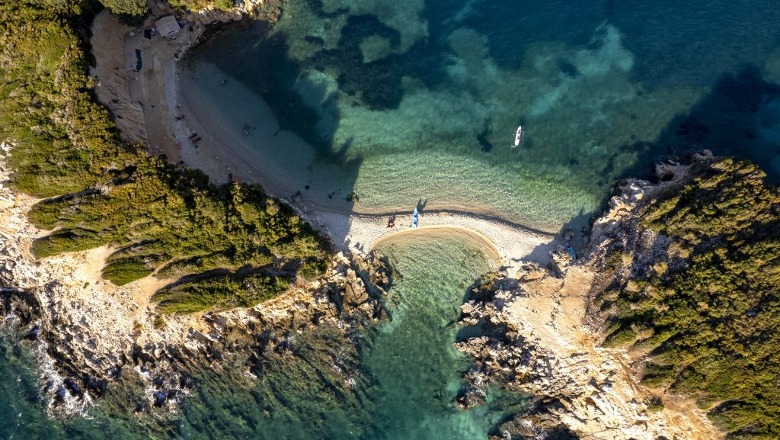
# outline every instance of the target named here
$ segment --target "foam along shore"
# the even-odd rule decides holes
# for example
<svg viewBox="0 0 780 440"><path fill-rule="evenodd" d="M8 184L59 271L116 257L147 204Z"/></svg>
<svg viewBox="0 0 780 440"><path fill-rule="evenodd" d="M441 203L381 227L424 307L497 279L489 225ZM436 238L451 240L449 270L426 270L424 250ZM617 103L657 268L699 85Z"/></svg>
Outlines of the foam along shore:
<svg viewBox="0 0 780 440"><path fill-rule="evenodd" d="M197 25L191 34L183 34L173 41L158 36L146 40L104 12L95 21L93 41L96 45L97 67L93 73L101 78L99 96L119 116L118 121L131 120L142 126L122 131L130 140L145 140L151 153L163 153L173 162L183 161L188 166L202 170L216 183L225 183L231 179L262 185L268 193L291 202L313 226L328 234L337 248L368 251L382 239L409 228L399 212L397 227L387 228L388 213L372 212L349 197L352 191L347 169L318 161L316 174L309 166L317 159L315 150L294 133L282 129L269 106L238 81L231 80L215 66L208 63L199 66L197 73L176 64L201 30ZM554 236L474 212L473 208L451 205L436 204L437 212L422 210L422 231L441 233L445 229L453 233L464 229L485 237L496 249L504 266L513 267L526 260L542 262L548 258ZM128 60L140 46L143 50L145 65L139 73L128 68ZM239 120L222 112L222 108L233 108L232 115L246 115L246 120ZM204 93L203 81L220 93ZM410 205L418 200L410 198Z"/></svg>

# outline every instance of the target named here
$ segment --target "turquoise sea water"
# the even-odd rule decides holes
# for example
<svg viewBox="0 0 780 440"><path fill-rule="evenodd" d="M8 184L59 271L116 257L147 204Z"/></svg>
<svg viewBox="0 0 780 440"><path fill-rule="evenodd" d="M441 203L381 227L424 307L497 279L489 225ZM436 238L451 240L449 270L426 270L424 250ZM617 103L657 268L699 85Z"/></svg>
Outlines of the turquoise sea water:
<svg viewBox="0 0 780 440"><path fill-rule="evenodd" d="M502 415L501 411L490 411L488 406L468 411L458 411L452 404L462 384L459 376L469 369L469 362L452 347L457 329L456 323L466 289L479 275L497 267L496 255L489 261L484 252L494 253L489 247L464 242L463 237L453 237L446 233L433 234L422 230L384 243L379 248L394 264L400 275L388 301L392 311L393 320L379 326L365 357L365 364L375 381L373 390L374 408L370 416L372 423L370 432L359 438L370 438L394 440L413 439L483 439L491 427Z"/></svg>
<svg viewBox="0 0 780 440"><path fill-rule="evenodd" d="M279 137L255 141L270 162L300 157L298 166L288 167L289 186L321 204L328 202L322 194L342 194L331 198L333 207L345 204L343 194L359 193L358 211L409 209L419 198L428 200L428 208L455 206L487 212L542 229L555 230L574 216L594 213L621 175L648 175L652 164L666 157L702 148L749 158L762 163L775 180L780 180L780 91L779 6L773 1L690 1L686 2L548 1L485 2L480 0L431 2L421 0L362 2L351 0L288 0L280 22L271 32L251 26L225 31L197 49L191 58L191 72L182 88L196 89L218 103L236 129L268 125L268 116L257 117L244 106L230 103L263 98L280 124ZM221 78L239 82L254 92L229 97L218 84ZM302 137L315 154L304 156L290 144L287 131ZM521 148L511 148L519 124L525 129Z"/></svg>
<svg viewBox="0 0 780 440"><path fill-rule="evenodd" d="M553 231L574 217L590 215L602 203L617 178L628 175L648 175L653 162L702 147L760 162L773 181L780 181L780 5L771 0L597 1L374 0L288 0L280 23L270 34L261 26L249 25L227 30L194 51L182 87L191 87L223 111L238 132L249 126L251 134L273 121L252 116L251 108L264 100L280 128L278 139L303 138L307 155L281 141L257 146L268 160L284 164L286 185L322 205L366 211L409 209L422 198L429 208L456 206L483 211ZM338 401L317 383L317 368L271 369L250 393L230 385L243 379L205 374L181 413L164 422L178 438L479 439L521 397L499 396L487 407L460 413L450 405L468 362L452 350L458 306L468 284L491 265L477 246L461 239L420 238L385 245L402 276L387 298L395 319L368 331L359 355L367 378L352 401ZM34 361L8 334L0 342L0 373L5 380L0 398L1 438L146 438L149 432L133 420L107 416L98 406L87 420L49 421L43 415ZM302 351L317 359L317 347L329 347L326 336L299 342ZM221 77L255 93L226 97ZM526 129L522 147L510 147L518 124ZM360 195L359 203L344 201L353 190Z"/></svg>
<svg viewBox="0 0 780 440"><path fill-rule="evenodd" d="M523 396L492 392L487 406L468 411L458 411L452 403L462 384L460 377L469 367L469 361L452 347L458 328L455 324L466 289L479 275L497 267L497 257L489 246L463 235L421 232L386 241L380 247L397 269L397 282L386 299L393 319L365 331L360 351L365 379L357 382L356 397L337 398L323 379L331 365L323 363L314 351L338 350L327 335L312 335L295 342L298 360L286 364L272 358L259 380L246 389L247 381L240 369L221 376L206 372L196 375L196 390L185 402L180 413L163 419L158 411L151 415L175 437L185 438L330 439L482 439L503 416L523 408ZM0 372L9 378L0 397L0 405L7 416L0 425L0 438L102 438L109 434L116 438L146 438L160 433L153 429L154 419L133 429L134 417L112 418L99 405L88 412L90 419L75 418L63 421L51 421L43 418L44 403L38 397L33 357L25 346L14 342L18 337L7 335L1 342Z"/></svg>

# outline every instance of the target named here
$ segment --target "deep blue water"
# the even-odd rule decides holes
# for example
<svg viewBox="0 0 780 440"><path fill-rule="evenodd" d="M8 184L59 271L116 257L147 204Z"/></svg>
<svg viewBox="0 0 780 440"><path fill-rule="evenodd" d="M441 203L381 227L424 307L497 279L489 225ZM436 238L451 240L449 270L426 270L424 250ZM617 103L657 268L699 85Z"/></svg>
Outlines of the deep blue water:
<svg viewBox="0 0 780 440"><path fill-rule="evenodd" d="M289 0L282 21L270 36L252 27L224 32L198 49L192 67L215 66L268 102L282 129L294 131L314 149L313 160L289 171L295 184L321 182L323 193L359 191L362 210L394 209L427 197L433 204L466 206L553 230L576 216L587 217L597 210L617 178L628 175L647 176L654 162L701 148L758 161L776 183L780 177L780 4L771 0L609 1L493 1L479 0L405 1ZM481 268L478 256L465 244L460 252L451 249L425 265L447 270L416 274L397 287L395 307L422 307L414 328L381 327L372 331L363 362L372 379L357 403L341 404L311 386L295 386L300 377L273 372L254 393L236 392L227 378L203 377L201 388L167 429L183 438L431 438L432 431L444 438L479 438L502 413L500 405L460 415L449 404L467 362L451 352L452 327L430 317L432 312L455 319L460 293ZM146 438L150 432L129 419L104 416L98 407L90 420L49 421L44 417L33 361L7 336L1 340L0 373L4 383L0 399L0 438ZM433 369L406 377L404 391L387 369L427 363L432 352L413 350L416 335L438 347ZM203 76L187 85L215 95L220 92L216 79ZM529 130L523 146L516 150L509 147L518 123ZM266 385L289 395L287 400L263 400ZM244 114L236 116L236 125L264 123ZM329 180L321 176L325 165L342 170ZM445 292L441 304L425 302L435 292ZM285 156L285 145L277 145L275 155ZM391 360L409 352L415 359Z"/></svg>

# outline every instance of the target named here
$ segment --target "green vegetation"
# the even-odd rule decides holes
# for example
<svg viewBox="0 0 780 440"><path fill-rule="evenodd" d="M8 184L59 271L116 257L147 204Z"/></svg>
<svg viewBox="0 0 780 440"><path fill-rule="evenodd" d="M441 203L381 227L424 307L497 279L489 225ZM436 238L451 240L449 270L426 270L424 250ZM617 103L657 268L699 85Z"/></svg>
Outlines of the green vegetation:
<svg viewBox="0 0 780 440"><path fill-rule="evenodd" d="M140 17L146 15L149 11L147 0L99 0L106 8L115 14L119 15ZM211 9L227 11L234 7L234 0L169 0L168 4L175 9L182 11L189 10L195 11L205 9Z"/></svg>
<svg viewBox="0 0 780 440"><path fill-rule="evenodd" d="M681 189L644 207L641 220L643 227L673 239L660 260L649 268L641 250L616 257L610 254L608 269L617 275L622 267L630 271L632 280L623 282L617 279L597 297L612 321L606 344L627 346L648 354L643 380L648 385L690 395L731 438L767 439L780 437L780 326L780 192L764 184L764 173L754 165L725 158L709 166L696 178Z"/></svg>
<svg viewBox="0 0 780 440"><path fill-rule="evenodd" d="M91 4L85 1L67 0L45 2L26 0L0 3L0 138L16 144L7 159L14 169L13 184L22 191L45 199L34 207L29 218L37 226L54 232L34 242L32 249L37 258L108 245L113 249L102 275L120 286L153 273L160 277L180 280L154 296L163 312L192 312L206 309L252 305L283 292L300 271L304 277L315 277L325 266L329 256L325 242L288 207L265 195L259 186L232 184L215 187L202 172L168 164L120 141L106 109L95 102L81 41L73 23L88 23ZM105 5L128 5L135 2L107 1Z"/></svg>
<svg viewBox="0 0 780 440"><path fill-rule="evenodd" d="M121 15L142 16L148 12L147 0L100 0L103 5L109 10L115 14Z"/></svg>
<svg viewBox="0 0 780 440"><path fill-rule="evenodd" d="M183 10L187 9L190 10L199 10L209 8L226 11L234 7L234 0L169 0L168 2L172 7Z"/></svg>
<svg viewBox="0 0 780 440"><path fill-rule="evenodd" d="M263 273L253 273L245 275L226 275L220 276L212 275L190 282L165 288L155 295L155 299L159 301L158 310L164 313L188 313L200 311L212 307L222 308L249 307L276 296L282 293L288 288L289 284L285 278Z"/></svg>

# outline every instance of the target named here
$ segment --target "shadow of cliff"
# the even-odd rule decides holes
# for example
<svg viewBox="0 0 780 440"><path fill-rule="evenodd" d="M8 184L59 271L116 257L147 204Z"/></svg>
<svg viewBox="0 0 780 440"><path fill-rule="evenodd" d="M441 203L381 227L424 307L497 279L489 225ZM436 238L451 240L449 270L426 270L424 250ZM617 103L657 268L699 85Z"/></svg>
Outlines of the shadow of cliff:
<svg viewBox="0 0 780 440"><path fill-rule="evenodd" d="M267 103L278 120L281 130L288 130L294 132L321 153L328 153L336 127L322 123L322 117L313 104L320 105L326 110L338 112L337 107L327 102L329 97L326 84L302 80L303 75L302 68L296 60L290 57L290 45L283 33L270 34L270 28L253 26L251 22L246 21L229 26L221 33L204 42L188 55L191 59L205 59L254 92ZM337 121L340 114L329 115ZM306 96L311 102L307 102L302 95Z"/></svg>
<svg viewBox="0 0 780 440"><path fill-rule="evenodd" d="M767 174L767 181L774 184L780 183L780 92L780 85L765 82L756 67L746 66L736 72L724 75L714 84L711 91L692 106L688 112L678 114L668 121L654 142L637 142L624 144L619 150L636 154L637 158L633 165L622 170L612 183L613 187L601 200L597 209L590 212L581 212L569 220L560 230L552 242L537 246L529 255L513 260L517 262L549 262L550 253L560 244L570 243L579 257L585 254L590 250L589 236L593 221L605 212L612 196L617 193L619 185L627 178L637 178L658 182L654 172L657 164L670 160L683 160L691 154L708 148L717 156L731 156L757 163ZM612 173L614 164L609 160L601 174L608 175Z"/></svg>
<svg viewBox="0 0 780 440"><path fill-rule="evenodd" d="M753 66L748 66L735 73L724 75L714 86L711 92L693 106L687 114L679 115L670 122L659 138L658 144L666 147L671 155L679 156L703 149L709 149L716 155L731 156L752 161L760 166L767 174L769 181L776 184L780 182L780 169L772 168L772 161L780 156L780 138L774 138L767 133L776 131L780 134L780 86L764 81L759 70Z"/></svg>
<svg viewBox="0 0 780 440"><path fill-rule="evenodd" d="M333 164L345 173L339 189L326 192L330 200L343 199L342 212L351 212L361 195L355 192L355 185L362 162L360 157L349 156L352 139L335 146L335 134L340 116L338 98L332 91L333 84L313 80L305 75L305 71L336 67L340 73L337 86L348 94L352 91L357 97L369 89L376 92L390 88L398 92L395 76L401 63L392 56L382 61L365 63L359 56L359 48L355 42L370 34L385 37L394 48L398 45L398 35L386 26L377 24L375 17L362 16L351 18L343 32L337 49L320 50L302 62L290 56L290 43L282 32L270 34L264 28L257 32L257 39L247 39L246 23L224 32L217 44L221 49L210 50L209 60L252 89L268 103L279 120L281 129L293 131L309 143L316 152L318 162ZM704 97L685 114L680 114L670 120L655 141L626 143L619 149L638 155L634 165L623 169L614 183L625 177L653 179L653 169L656 163L702 149L710 149L717 155L731 155L751 160L762 166L774 182L780 181L780 170L771 168L772 161L780 157L780 142L763 135L775 119L780 120L780 105L780 87L763 81L756 67L747 66L718 80L710 93ZM579 254L587 248L587 237L592 219L606 208L611 192L603 198L596 212L582 212L567 222L558 235L565 241L569 241ZM401 97L394 95L363 97L369 107L394 108ZM293 202L306 200L310 186L301 181L301 188L292 195L276 194ZM524 261L546 259L553 245L537 247ZM340 245L344 243L348 226L331 231L333 241ZM613 158L605 164L602 175L613 175L612 171L616 165ZM372 77L372 69L386 70L382 77L375 77L372 83L364 78ZM350 67L362 69L370 64L369 71L353 71ZM417 207L421 211L426 207L422 198ZM388 220L397 213L388 212ZM325 42L310 41L315 45Z"/></svg>
<svg viewBox="0 0 780 440"><path fill-rule="evenodd" d="M270 34L270 27L258 26L251 22L242 22L227 27L222 33L204 42L189 55L193 61L202 59L215 65L230 76L230 80L238 81L251 90L269 106L278 122L280 131L288 131L300 137L313 150L315 163L334 167L339 174L327 188L315 188L311 181L293 182L294 187L290 194L271 194L286 201L301 211L317 227L318 220L311 210L313 206L325 205L338 212L350 213L360 200L360 195L355 192L355 185L363 158L350 153L352 138L336 144L335 135L341 116L338 104L338 96L328 81L305 74L306 67L292 57L290 43L282 32ZM340 247L345 244L348 225L338 224L328 231L334 244Z"/></svg>
<svg viewBox="0 0 780 440"><path fill-rule="evenodd" d="M694 104L688 112L679 114L670 120L653 143L634 143L623 148L641 152L635 165L625 170L620 177L654 178L652 173L656 164L669 159L675 160L704 149L709 149L717 156L731 156L752 161L762 167L767 173L769 180L774 183L780 182L780 170L772 168L772 161L780 156L780 138L774 139L766 133L776 130L780 133L780 86L764 81L756 67L747 66L736 72L724 75L714 84L711 91Z"/></svg>
<svg viewBox="0 0 780 440"><path fill-rule="evenodd" d="M599 207L595 212L581 213L570 220L561 231L561 237L568 231L573 232L572 245L578 251L588 248L586 241L592 221L607 209L610 198L617 193L617 187L625 178L639 178L657 182L654 170L656 165L669 160L681 160L693 153L707 148L717 156L731 156L757 163L767 174L767 181L776 184L780 183L780 168L777 164L780 160L780 86L765 81L756 67L746 66L736 72L723 75L714 85L709 93L704 96L685 113L678 114L669 121L654 142L637 142L621 146L621 150L637 153L637 159L633 165L623 170L613 184L613 189L602 199ZM611 171L609 163L603 174Z"/></svg>

